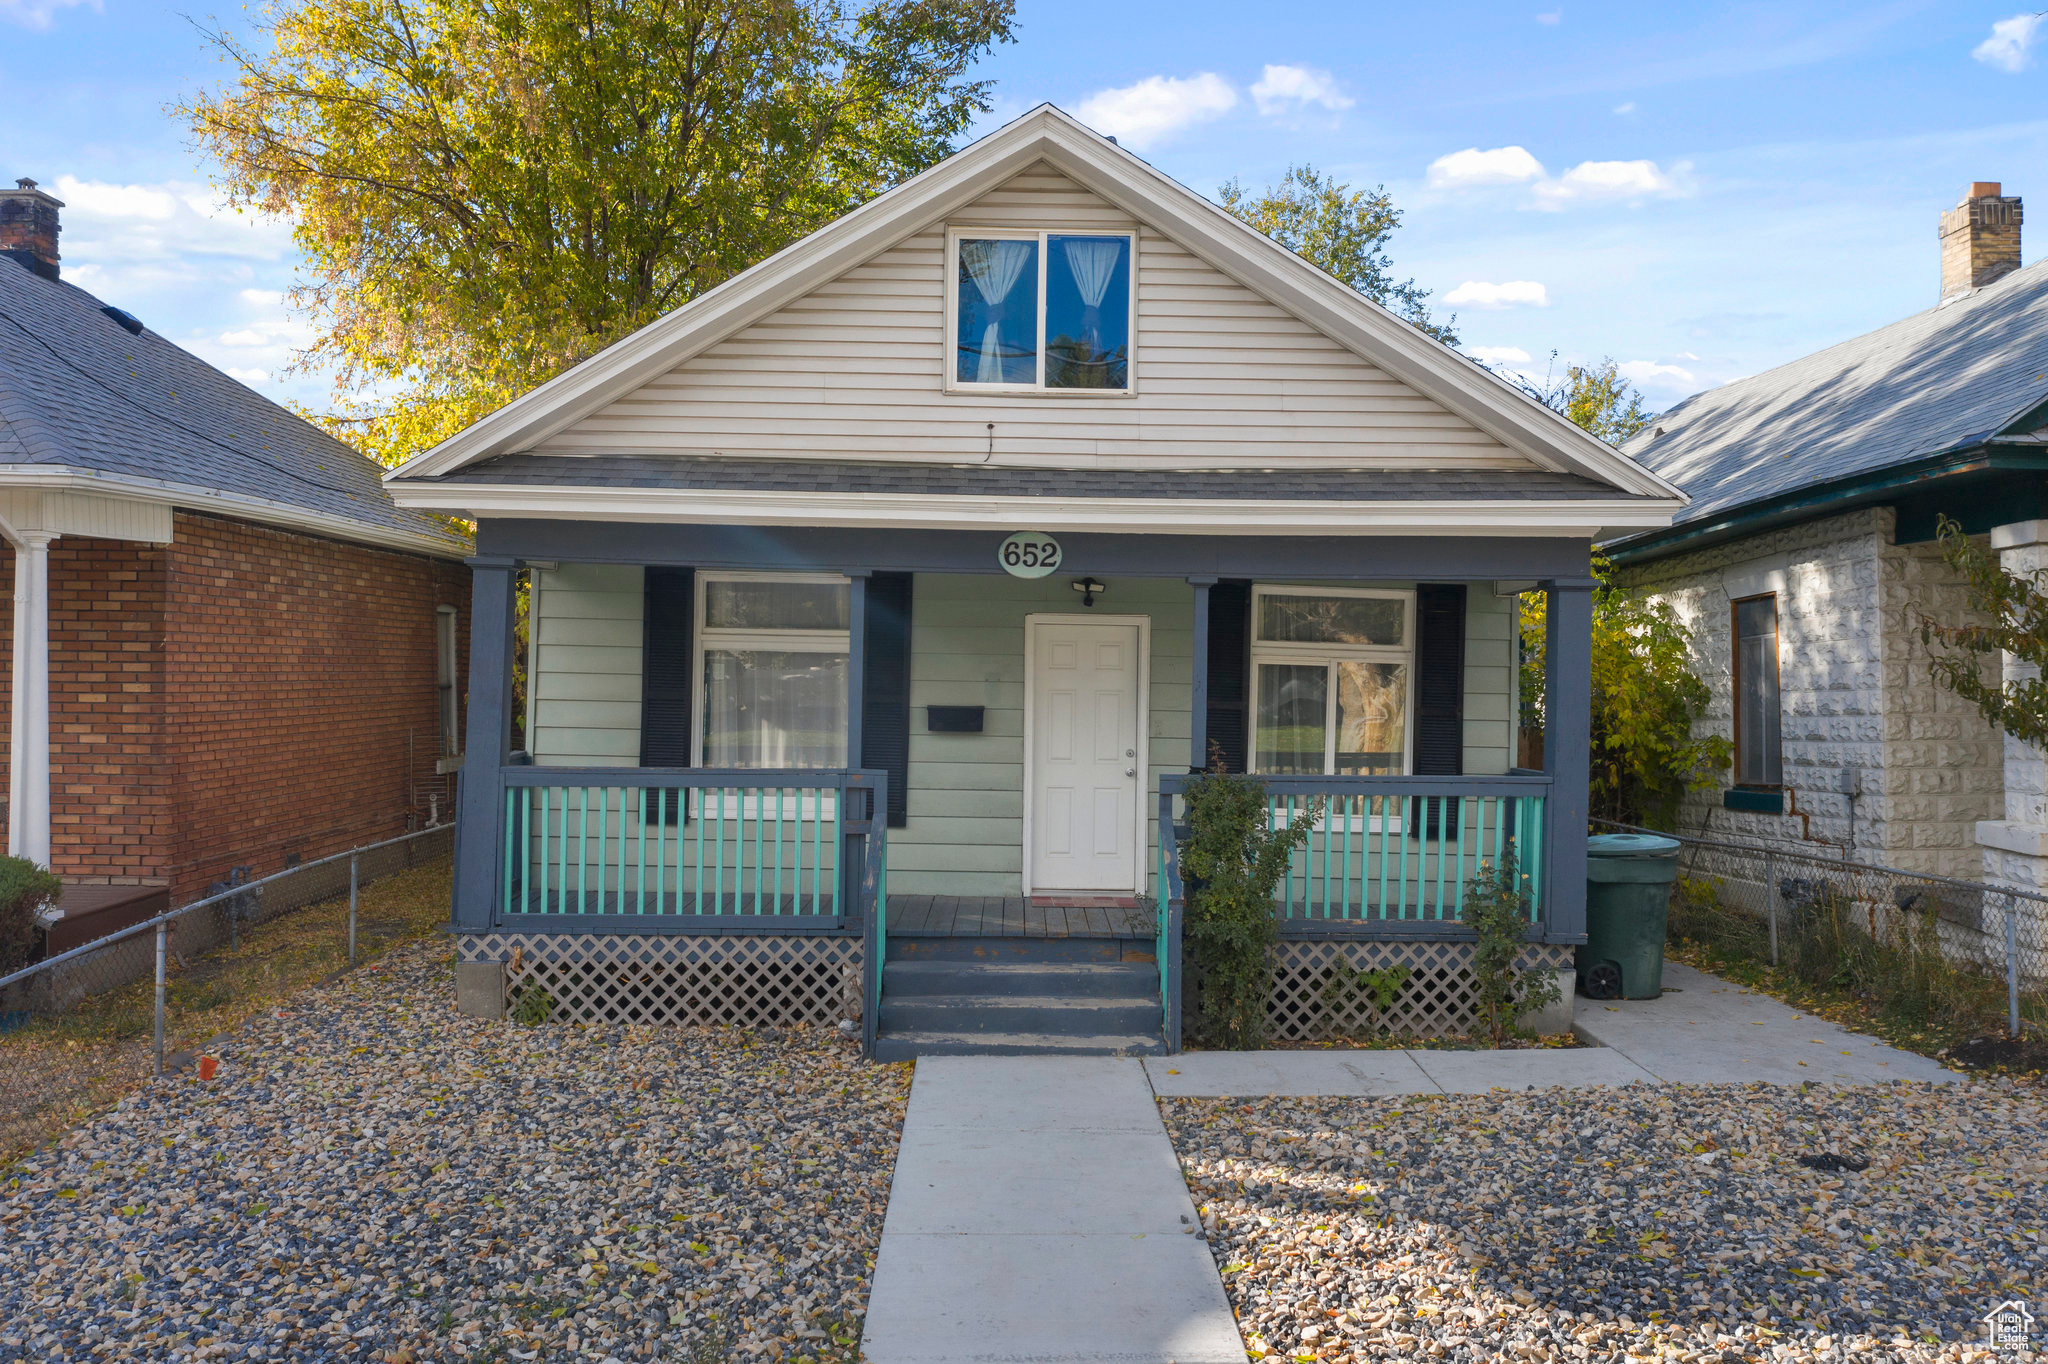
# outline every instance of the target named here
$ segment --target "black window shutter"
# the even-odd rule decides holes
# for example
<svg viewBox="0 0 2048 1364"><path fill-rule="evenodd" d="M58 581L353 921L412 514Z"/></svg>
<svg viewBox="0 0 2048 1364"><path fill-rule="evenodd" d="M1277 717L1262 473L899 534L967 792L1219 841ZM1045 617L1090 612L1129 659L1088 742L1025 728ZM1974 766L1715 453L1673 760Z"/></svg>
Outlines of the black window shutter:
<svg viewBox="0 0 2048 1364"><path fill-rule="evenodd" d="M867 582L866 593L861 767L885 769L889 778L887 823L890 828L903 828L907 822L907 788L911 715L910 706L912 575L905 573L874 573Z"/></svg>
<svg viewBox="0 0 2048 1364"><path fill-rule="evenodd" d="M1416 728L1413 771L1415 775L1461 775L1463 770L1463 722L1466 584L1420 584L1417 588L1416 627ZM1458 818L1455 799L1431 798L1425 800L1426 818L1409 822L1419 836L1437 839L1445 828L1455 831Z"/></svg>
<svg viewBox="0 0 2048 1364"><path fill-rule="evenodd" d="M1250 721L1248 714L1251 624L1250 616L1251 582L1244 580L1223 580L1209 588L1206 733L1211 754L1220 750L1225 770L1238 774L1248 771Z"/></svg>
<svg viewBox="0 0 2048 1364"><path fill-rule="evenodd" d="M693 677L692 615L694 603L693 569L649 567L645 571L643 619L643 684L640 765L644 767L688 767L692 765L691 705ZM657 805L663 822L676 823L681 815L674 793L665 793Z"/></svg>

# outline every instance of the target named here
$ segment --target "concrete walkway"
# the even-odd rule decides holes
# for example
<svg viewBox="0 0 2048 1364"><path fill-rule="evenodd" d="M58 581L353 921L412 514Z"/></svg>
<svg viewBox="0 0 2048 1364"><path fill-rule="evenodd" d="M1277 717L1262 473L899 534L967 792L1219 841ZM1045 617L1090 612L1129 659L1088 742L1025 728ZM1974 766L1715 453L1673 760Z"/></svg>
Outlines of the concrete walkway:
<svg viewBox="0 0 2048 1364"><path fill-rule="evenodd" d="M1653 1083L1659 1078L1616 1052L1599 1048L1523 1049L1490 1051L1376 1050L1292 1050L1249 1052L1195 1052L1144 1061L1155 1092L1161 1097L1370 1096L1422 1093L1483 1093L1497 1090Z"/></svg>
<svg viewBox="0 0 2048 1364"><path fill-rule="evenodd" d="M1582 1040L1610 1049L1667 1082L1702 1084L1758 1082L1789 1085L1808 1081L1843 1084L1904 1080L1950 1083L1961 1078L1934 1060L1896 1048L1795 1009L1775 999L1679 963L1667 962L1662 979L1667 992L1658 1000L1604 1002L1578 999L1575 1029Z"/></svg>
<svg viewBox="0 0 2048 1364"><path fill-rule="evenodd" d="M921 1059L917 1065L861 1342L865 1358L878 1364L948 1361L1110 1361L1126 1364L1244 1364L1246 1355L1209 1249L1196 1235L1195 1212L1140 1061L1110 1058L976 1057Z"/></svg>

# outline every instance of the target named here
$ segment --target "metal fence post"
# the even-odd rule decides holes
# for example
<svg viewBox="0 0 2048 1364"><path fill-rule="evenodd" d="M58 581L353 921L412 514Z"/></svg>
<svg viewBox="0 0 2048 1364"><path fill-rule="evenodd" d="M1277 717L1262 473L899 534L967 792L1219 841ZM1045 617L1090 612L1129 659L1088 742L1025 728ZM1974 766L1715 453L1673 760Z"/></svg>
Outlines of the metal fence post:
<svg viewBox="0 0 2048 1364"><path fill-rule="evenodd" d="M359 853L352 853L350 859L348 920L347 925L347 962L351 967L355 964L357 953L357 926Z"/></svg>
<svg viewBox="0 0 2048 1364"><path fill-rule="evenodd" d="M159 922L155 932L154 996L154 1077L162 1078L164 1062L167 937L168 922Z"/></svg>
<svg viewBox="0 0 2048 1364"><path fill-rule="evenodd" d="M2008 1013L2009 1035L2017 1039L2021 1034L2019 1010L2019 970L2016 931L2016 905L2013 897L2008 894L2005 922L2006 953L2008 981Z"/></svg>
<svg viewBox="0 0 2048 1364"><path fill-rule="evenodd" d="M1778 921L1778 893L1775 872L1775 856L1767 849L1764 854L1764 871L1766 904L1768 915L1771 957L1774 967L1780 964Z"/></svg>

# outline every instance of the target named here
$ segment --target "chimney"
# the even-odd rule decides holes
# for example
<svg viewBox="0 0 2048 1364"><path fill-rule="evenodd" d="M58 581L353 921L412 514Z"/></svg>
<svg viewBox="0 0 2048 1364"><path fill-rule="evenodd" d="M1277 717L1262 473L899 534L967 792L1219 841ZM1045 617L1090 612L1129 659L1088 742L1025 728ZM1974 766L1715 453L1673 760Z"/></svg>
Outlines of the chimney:
<svg viewBox="0 0 2048 1364"><path fill-rule="evenodd" d="M2022 203L2018 196L2002 196L2000 182L1974 182L1962 202L1939 218L1942 275L1941 296L1943 301L1989 284L2019 268L2021 260Z"/></svg>
<svg viewBox="0 0 2048 1364"><path fill-rule="evenodd" d="M34 179L20 178L12 190L0 190L0 252L47 279L56 280L59 276L59 212L62 202L38 188Z"/></svg>

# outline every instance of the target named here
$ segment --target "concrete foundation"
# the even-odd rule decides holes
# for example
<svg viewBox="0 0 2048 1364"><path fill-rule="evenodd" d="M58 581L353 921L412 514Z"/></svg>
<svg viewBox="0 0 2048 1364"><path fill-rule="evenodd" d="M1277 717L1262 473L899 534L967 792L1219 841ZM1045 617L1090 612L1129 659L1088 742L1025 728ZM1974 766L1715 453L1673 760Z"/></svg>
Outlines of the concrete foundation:
<svg viewBox="0 0 2048 1364"><path fill-rule="evenodd" d="M1545 1008L1528 1012L1518 1020L1519 1026L1539 1036L1551 1036L1573 1032L1574 1023L1575 993L1577 980L1575 968L1569 966L1552 971L1558 987L1558 1000Z"/></svg>
<svg viewBox="0 0 2048 1364"><path fill-rule="evenodd" d="M455 966L457 1008L462 1012L474 1017L490 1019L505 1018L505 963L492 961L458 961Z"/></svg>

